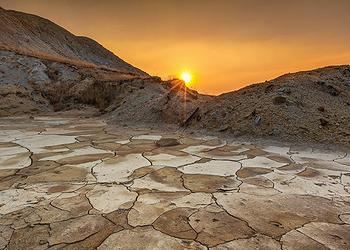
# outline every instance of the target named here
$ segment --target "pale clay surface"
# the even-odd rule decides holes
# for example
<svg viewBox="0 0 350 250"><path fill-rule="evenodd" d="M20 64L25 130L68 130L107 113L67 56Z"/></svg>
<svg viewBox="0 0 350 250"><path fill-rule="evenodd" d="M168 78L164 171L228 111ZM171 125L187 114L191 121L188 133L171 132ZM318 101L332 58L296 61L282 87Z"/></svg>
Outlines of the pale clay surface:
<svg viewBox="0 0 350 250"><path fill-rule="evenodd" d="M53 117L36 117L32 119L22 118L0 119L0 249L209 249L350 249L350 154L346 152L335 152L302 147L269 145L259 146L248 143L230 142L211 136L192 137L180 132L171 133L116 127L109 130L102 120ZM163 148L154 144L158 139L174 137L182 144Z"/></svg>

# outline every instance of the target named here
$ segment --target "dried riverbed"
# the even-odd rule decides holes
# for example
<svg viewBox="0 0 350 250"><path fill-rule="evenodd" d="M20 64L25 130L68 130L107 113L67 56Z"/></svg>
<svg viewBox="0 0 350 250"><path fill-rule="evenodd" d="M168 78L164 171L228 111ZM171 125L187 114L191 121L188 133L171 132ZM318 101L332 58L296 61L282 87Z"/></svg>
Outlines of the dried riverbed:
<svg viewBox="0 0 350 250"><path fill-rule="evenodd" d="M163 132L123 127L109 128L102 120L59 117L35 117L34 119L22 118L2 118L0 122L0 249L208 249L331 249L350 249L350 156L345 152L327 151L304 147L267 145L259 146L250 143L230 142L214 137L192 137L179 132ZM176 138L181 144L161 148L155 143L162 138Z"/></svg>

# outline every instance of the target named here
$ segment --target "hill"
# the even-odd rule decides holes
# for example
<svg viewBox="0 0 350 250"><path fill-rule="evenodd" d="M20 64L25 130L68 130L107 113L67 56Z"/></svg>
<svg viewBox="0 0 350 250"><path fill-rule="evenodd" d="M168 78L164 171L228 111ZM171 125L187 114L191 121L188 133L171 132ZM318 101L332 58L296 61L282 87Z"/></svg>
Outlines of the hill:
<svg viewBox="0 0 350 250"><path fill-rule="evenodd" d="M218 131L227 133L237 136L266 137L281 138L291 141L302 141L327 142L346 145L350 145L350 65L333 66L307 71L287 74L267 82L251 85L242 89L217 96L202 105L191 123L192 127Z"/></svg>
<svg viewBox="0 0 350 250"><path fill-rule="evenodd" d="M15 51L27 55L35 56L43 58L77 62L84 64L89 63L93 65L101 66L125 72L130 72L142 76L148 76L146 73L124 61L95 41L89 38L85 37L76 36L54 23L48 20L38 16L6 9L0 8L0 49Z"/></svg>

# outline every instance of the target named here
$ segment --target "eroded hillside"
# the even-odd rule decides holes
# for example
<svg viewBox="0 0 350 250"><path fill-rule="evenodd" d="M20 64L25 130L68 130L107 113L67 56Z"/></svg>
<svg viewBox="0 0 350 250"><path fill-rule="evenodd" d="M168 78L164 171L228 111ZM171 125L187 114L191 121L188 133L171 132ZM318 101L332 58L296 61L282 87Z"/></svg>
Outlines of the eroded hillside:
<svg viewBox="0 0 350 250"><path fill-rule="evenodd" d="M238 136L244 135L256 137L272 137L290 140L340 143L346 145L350 145L350 65L328 67L309 71L287 74L270 81L249 86L240 90L218 96L201 106L200 110L191 124L193 127L224 132Z"/></svg>
<svg viewBox="0 0 350 250"><path fill-rule="evenodd" d="M58 25L48 20L38 16L16 11L8 10L0 8L0 49L15 51L22 54L63 61L71 61L77 63L103 66L125 72L129 72L137 74L141 76L148 76L148 74L124 61L95 41L89 38L85 37L76 36Z"/></svg>

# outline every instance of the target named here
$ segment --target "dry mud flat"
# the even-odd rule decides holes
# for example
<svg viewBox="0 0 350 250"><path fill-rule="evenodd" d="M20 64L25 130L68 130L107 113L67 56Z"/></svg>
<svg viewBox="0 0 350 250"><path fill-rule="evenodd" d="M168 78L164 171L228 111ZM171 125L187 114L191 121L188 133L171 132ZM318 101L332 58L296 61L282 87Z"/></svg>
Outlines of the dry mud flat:
<svg viewBox="0 0 350 250"><path fill-rule="evenodd" d="M322 151L311 148L268 146L258 146L248 143L229 142L213 137L192 138L181 133L158 132L143 129L109 128L99 120L57 117L36 117L35 119L17 118L0 119L0 249L209 249L350 249L350 157L346 152ZM165 138L175 138L181 144L177 145L176 140L159 140Z"/></svg>

